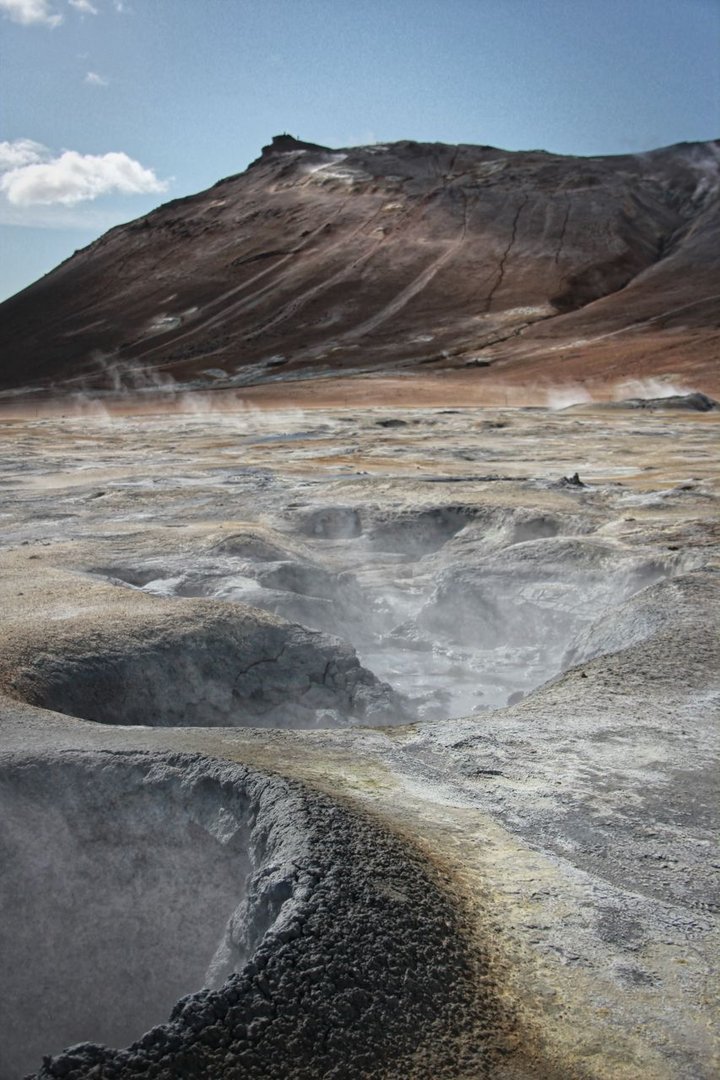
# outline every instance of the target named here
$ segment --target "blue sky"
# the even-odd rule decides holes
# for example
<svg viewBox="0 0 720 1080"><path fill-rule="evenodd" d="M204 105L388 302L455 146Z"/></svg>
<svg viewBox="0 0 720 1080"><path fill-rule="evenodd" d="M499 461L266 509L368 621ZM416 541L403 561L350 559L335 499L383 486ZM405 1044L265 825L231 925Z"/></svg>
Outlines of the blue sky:
<svg viewBox="0 0 720 1080"><path fill-rule="evenodd" d="M541 148L560 153L595 154L637 152L680 141L720 137L720 0L43 0L0 0L0 299L14 293L114 224L139 216L165 200L198 191L222 177L243 170L272 135L286 130L304 139L335 146L401 139L492 144L508 149Z"/></svg>

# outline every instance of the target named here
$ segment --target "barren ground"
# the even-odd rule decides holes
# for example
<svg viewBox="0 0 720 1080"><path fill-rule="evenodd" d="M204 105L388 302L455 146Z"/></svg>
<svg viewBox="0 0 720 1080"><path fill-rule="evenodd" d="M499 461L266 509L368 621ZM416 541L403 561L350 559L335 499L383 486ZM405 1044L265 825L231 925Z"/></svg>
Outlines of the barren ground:
<svg viewBox="0 0 720 1080"><path fill-rule="evenodd" d="M296 1054L282 1076L465 1077L708 1080L717 1075L717 726L720 685L719 415L663 411L575 412L503 407L514 390L498 388L495 407L476 407L457 375L423 382L410 406L404 378L376 383L373 395L307 386L291 402L260 387L244 405L182 412L9 416L0 421L2 511L0 717L3 755L55 764L106 751L115 769L123 754L200 755L290 781L308 801L296 853L268 862L268 842L249 848L255 890L289 860L304 873L314 860L355 905L347 926L364 927L363 954L389 958L363 977L388 986L401 969L403 986L383 1004L388 1022L369 1034L366 1061L352 1040L353 1009L332 1013L329 1030L304 1035L316 1058ZM149 1044L134 1055L40 1062L8 1058L2 1080L42 1067L42 1076L180 1076ZM237 1044L221 1031L212 1047L214 1076L277 1076L256 1056L281 1016L289 984L270 980L263 1031L243 1026L245 1072L230 1062ZM302 902L293 883L284 906L269 906L254 948L273 927L302 960L307 935L273 922ZM312 829L332 837L334 806L356 824L320 858ZM341 992L345 972L304 1000L313 1017ZM446 975L429 991L443 947L427 928L449 927ZM199 912L170 925L180 951ZM184 1076L209 1075L195 1041ZM301 1045L302 1012L276 1045ZM405 924L412 927L396 971L393 950ZM101 1042L102 1030L73 1031L72 1041ZM216 836L215 809L193 819ZM43 932L22 922L12 930L35 942ZM200 1040L204 1028L189 1022L178 1038ZM25 979L18 960L4 992ZM225 898L237 886L223 876L217 887ZM197 957L187 994L200 989ZM170 850L176 825L161 825ZM61 993L49 974L44 996Z"/></svg>

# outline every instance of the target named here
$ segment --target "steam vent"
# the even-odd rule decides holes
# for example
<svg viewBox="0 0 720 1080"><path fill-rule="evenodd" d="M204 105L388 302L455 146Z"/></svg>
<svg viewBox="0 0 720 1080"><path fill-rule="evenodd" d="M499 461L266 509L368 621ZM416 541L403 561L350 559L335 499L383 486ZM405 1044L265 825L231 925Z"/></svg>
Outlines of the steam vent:
<svg viewBox="0 0 720 1080"><path fill-rule="evenodd" d="M713 1080L717 1075L718 720L720 712L720 571L718 343L720 153L717 142L683 144L635 156L586 158L416 142L333 149L284 135L276 137L245 172L113 230L0 307L0 952L0 1080Z"/></svg>

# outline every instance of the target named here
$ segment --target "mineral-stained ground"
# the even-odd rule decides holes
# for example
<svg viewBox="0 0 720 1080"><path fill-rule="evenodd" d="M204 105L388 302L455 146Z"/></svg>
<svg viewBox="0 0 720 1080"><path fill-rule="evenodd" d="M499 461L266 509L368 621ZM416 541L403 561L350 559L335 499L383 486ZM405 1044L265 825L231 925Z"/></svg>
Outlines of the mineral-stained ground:
<svg viewBox="0 0 720 1080"><path fill-rule="evenodd" d="M201 409L6 415L1 418L0 831L1 1078L283 1078L705 1080L717 1076L717 728L720 681L719 413L658 408L574 409L452 407L319 402L306 407Z"/></svg>

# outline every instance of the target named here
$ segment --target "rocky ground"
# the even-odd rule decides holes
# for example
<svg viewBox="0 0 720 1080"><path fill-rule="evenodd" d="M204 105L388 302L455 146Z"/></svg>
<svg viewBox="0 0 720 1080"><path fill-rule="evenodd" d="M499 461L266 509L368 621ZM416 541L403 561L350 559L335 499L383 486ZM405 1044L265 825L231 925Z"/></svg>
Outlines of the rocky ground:
<svg viewBox="0 0 720 1080"><path fill-rule="evenodd" d="M0 422L2 515L0 651L4 893L3 1080L34 1071L44 1077L455 1077L709 1080L716 1075L717 725L720 690L720 528L718 524L718 413L657 409L572 410L341 406L324 408L6 417Z"/></svg>

